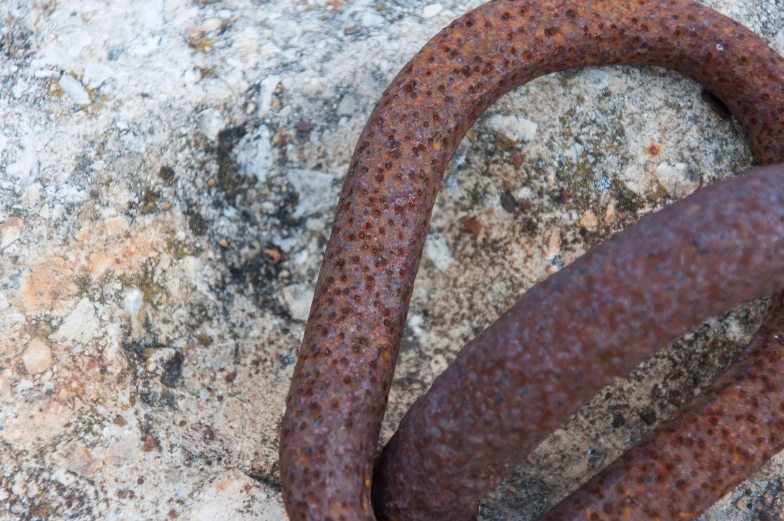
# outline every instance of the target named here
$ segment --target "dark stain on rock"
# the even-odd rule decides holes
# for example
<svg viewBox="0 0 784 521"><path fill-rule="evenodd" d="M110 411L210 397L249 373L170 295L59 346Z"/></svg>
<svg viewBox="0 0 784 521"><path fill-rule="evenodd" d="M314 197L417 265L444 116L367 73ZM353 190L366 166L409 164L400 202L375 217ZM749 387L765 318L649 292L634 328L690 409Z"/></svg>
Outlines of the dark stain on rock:
<svg viewBox="0 0 784 521"><path fill-rule="evenodd" d="M176 387L177 381L181 378L182 374L183 359L182 355L178 352L169 361L164 369L161 381L165 386L172 388Z"/></svg>
<svg viewBox="0 0 784 521"><path fill-rule="evenodd" d="M174 169L170 166L164 165L159 170L158 175L161 180L163 180L166 185L171 185L176 181L176 177Z"/></svg>
<svg viewBox="0 0 784 521"><path fill-rule="evenodd" d="M217 178L219 185L227 200L231 205L236 195L244 188L248 188L249 179L238 172L238 166L236 162L236 155L234 149L242 137L245 135L246 131L244 126L225 128L219 132L217 138L216 154L218 165L218 171Z"/></svg>
<svg viewBox="0 0 784 521"><path fill-rule="evenodd" d="M657 417L656 410L648 408L640 412L639 416L644 423L649 426L653 425L656 421Z"/></svg>
<svg viewBox="0 0 784 521"><path fill-rule="evenodd" d="M649 159L653 159L658 156L661 150L661 146L655 142L651 142L650 144L644 147L644 153Z"/></svg>
<svg viewBox="0 0 784 521"><path fill-rule="evenodd" d="M207 232L208 228L207 222L201 214L198 209L190 209L185 211L185 214L190 228L193 233L197 235L203 235Z"/></svg>
<svg viewBox="0 0 784 521"><path fill-rule="evenodd" d="M624 182L614 181L612 185L616 192L616 198L618 202L617 207L618 210L635 214L646 205L643 198L625 186Z"/></svg>

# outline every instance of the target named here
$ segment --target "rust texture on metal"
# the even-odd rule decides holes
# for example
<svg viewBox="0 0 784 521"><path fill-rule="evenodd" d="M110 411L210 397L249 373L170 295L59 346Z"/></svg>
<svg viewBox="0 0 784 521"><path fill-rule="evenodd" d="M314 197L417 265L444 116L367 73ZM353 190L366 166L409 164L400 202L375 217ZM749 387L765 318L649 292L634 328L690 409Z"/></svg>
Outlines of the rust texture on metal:
<svg viewBox="0 0 784 521"><path fill-rule="evenodd" d="M543 74L579 67L613 64L656 65L672 68L699 82L725 103L742 127L758 164L784 162L784 61L756 35L715 11L690 1L515 0L490 2L462 16L432 39L404 68L380 99L359 139L342 191L281 425L281 478L287 511L292 520L374 520L370 497L374 454L414 281L438 185L457 144L479 115L505 92ZM708 188L622 234L536 287L492 327L471 343L406 417L379 464L373 493L378 514L382 519L451 519L470 514L475 501L510 470L513 464L614 375L625 373L638 361L702 320L737 302L770 292L782 276L780 257L784 203L774 193L782 171L766 170L720 187Z"/></svg>
<svg viewBox="0 0 784 521"><path fill-rule="evenodd" d="M726 373L688 406L658 428L566 500L542 517L538 521L588 520L599 521L632 521L646 519L693 519L759 468L776 453L784 448L784 294L779 294L775 298L763 325L752 342Z"/></svg>

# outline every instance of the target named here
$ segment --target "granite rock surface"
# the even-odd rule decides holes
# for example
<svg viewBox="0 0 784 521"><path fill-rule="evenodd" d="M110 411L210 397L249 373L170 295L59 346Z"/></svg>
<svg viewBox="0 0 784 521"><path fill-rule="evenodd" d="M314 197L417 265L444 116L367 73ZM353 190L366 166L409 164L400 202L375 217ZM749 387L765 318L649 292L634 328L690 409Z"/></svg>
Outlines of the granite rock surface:
<svg viewBox="0 0 784 521"><path fill-rule="evenodd" d="M279 490L277 429L339 190L355 142L373 106L395 74L430 37L480 1L368 0L10 0L0 7L0 519L213 519L216 514L235 519L285 520ZM443 181L419 273L380 443L387 440L411 403L451 361L458 350L530 288L618 230L709 183L743 173L752 161L739 130L692 81L662 69L618 67L553 74L517 89L492 106L463 140ZM481 506L482 520L530 520L565 496L707 386L746 344L761 320L766 303L756 301L711 320L605 390L549 438ZM784 455L780 455L702 517L706 521L784 519ZM705 0L707 4L746 25L784 54L784 0Z"/></svg>

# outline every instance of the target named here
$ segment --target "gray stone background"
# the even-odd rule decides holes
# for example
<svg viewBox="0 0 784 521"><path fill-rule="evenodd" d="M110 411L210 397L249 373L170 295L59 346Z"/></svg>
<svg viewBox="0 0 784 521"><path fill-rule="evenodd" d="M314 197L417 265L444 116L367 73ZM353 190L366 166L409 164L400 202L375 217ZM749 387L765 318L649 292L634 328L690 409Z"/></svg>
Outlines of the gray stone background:
<svg viewBox="0 0 784 521"><path fill-rule="evenodd" d="M439 29L480 2L405 0L6 0L0 8L0 519L285 519L279 493L277 430L338 190L357 137L377 98L399 69ZM410 312L381 442L387 440L405 411L468 341L531 287L613 233L703 185L744 172L752 160L738 128L705 102L697 85L666 70L619 67L558 73L517 89L488 110L462 142L441 187ZM730 362L758 326L765 303L750 303L707 323L601 393L538 448L508 481L482 502L484 520L529 520L568 493L707 386ZM706 514L704 520L784 520L784 456L780 455ZM784 54L784 2L780 0L711 0L706 3L748 26Z"/></svg>

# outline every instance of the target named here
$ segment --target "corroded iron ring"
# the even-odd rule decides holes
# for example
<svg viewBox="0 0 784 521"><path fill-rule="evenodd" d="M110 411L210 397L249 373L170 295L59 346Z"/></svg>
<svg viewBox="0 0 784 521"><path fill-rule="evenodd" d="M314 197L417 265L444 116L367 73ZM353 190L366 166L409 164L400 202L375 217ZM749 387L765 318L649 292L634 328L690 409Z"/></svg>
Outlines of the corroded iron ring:
<svg viewBox="0 0 784 521"><path fill-rule="evenodd" d="M459 141L481 113L504 93L541 75L570 68L614 64L655 65L671 68L701 83L725 103L741 125L758 164L784 162L784 61L755 34L716 12L693 1L547 0L496 0L467 13L437 35L408 63L381 97L362 134L349 167L324 258L281 429L281 476L287 511L292 520L372 521L371 484L378 518L425 521L469 516L477 499L511 470L514 464L606 382L700 322L738 302L766 294L784 285L784 199L776 195L784 174L781 168L763 170L702 190L625 231L529 291L508 313L471 343L407 415L379 461L374 485L372 478L375 449L411 294L438 185Z"/></svg>

